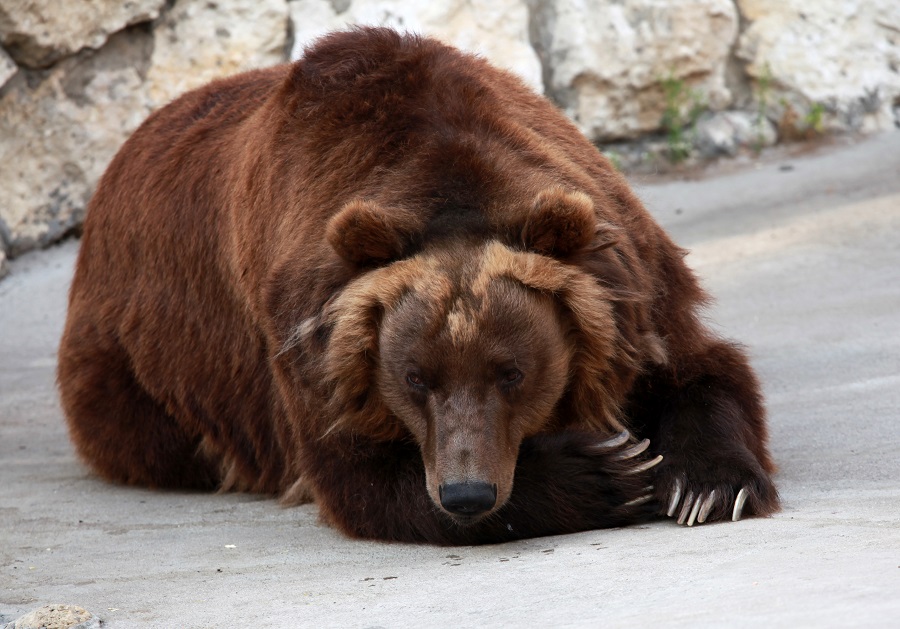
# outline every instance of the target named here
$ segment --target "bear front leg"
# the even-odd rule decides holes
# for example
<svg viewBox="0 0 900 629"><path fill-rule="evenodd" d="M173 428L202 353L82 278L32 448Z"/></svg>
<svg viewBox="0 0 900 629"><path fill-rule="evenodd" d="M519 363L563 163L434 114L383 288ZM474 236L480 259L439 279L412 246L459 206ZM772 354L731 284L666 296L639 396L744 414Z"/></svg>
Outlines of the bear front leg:
<svg viewBox="0 0 900 629"><path fill-rule="evenodd" d="M732 344L712 341L705 350L677 360L644 377L633 393L632 423L639 434L650 438L656 452L662 453L666 459L657 469L655 483L656 493L666 515L686 525L725 519L737 520L746 515L769 515L779 509L778 495L770 476L774 468L767 450L767 434L764 409L758 383L742 351Z"/></svg>
<svg viewBox="0 0 900 629"><path fill-rule="evenodd" d="M660 510L650 485L652 469L662 457L650 458L647 441L635 443L627 432L611 438L591 433L572 432L526 439L520 451L511 498L497 511L472 524L459 524L435 504L427 494L425 472L417 446L411 443L377 442L359 437L335 437L318 441L305 452L305 466L324 519L350 536L369 539L456 545L491 543L625 525L648 519Z"/></svg>
<svg viewBox="0 0 900 629"><path fill-rule="evenodd" d="M648 439L636 443L629 432L625 431L611 438L590 432L568 431L560 433L535 436L525 440L520 449L512 493L507 503L492 517L505 529L509 539L536 537L623 526L650 519L658 513L659 507L652 484L653 470L664 459L662 455L651 456Z"/></svg>

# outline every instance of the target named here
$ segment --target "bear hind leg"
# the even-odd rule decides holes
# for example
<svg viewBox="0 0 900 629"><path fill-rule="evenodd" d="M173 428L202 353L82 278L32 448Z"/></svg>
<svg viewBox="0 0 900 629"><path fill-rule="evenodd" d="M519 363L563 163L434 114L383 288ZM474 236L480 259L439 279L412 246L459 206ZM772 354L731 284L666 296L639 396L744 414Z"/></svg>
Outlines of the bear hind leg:
<svg viewBox="0 0 900 629"><path fill-rule="evenodd" d="M134 377L127 354L113 341L102 342L93 326L81 329L85 334L74 333L71 325L60 345L58 375L62 404L66 415L71 437L79 454L99 476L114 482L158 488L214 489L219 483L218 466L205 455L200 436L188 434L166 410L146 392Z"/></svg>

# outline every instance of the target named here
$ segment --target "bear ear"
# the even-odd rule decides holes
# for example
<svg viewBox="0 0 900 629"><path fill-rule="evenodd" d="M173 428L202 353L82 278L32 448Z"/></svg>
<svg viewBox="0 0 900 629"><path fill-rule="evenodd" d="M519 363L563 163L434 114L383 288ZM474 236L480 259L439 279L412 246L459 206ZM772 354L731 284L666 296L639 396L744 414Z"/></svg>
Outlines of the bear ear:
<svg viewBox="0 0 900 629"><path fill-rule="evenodd" d="M326 238L335 251L343 258L354 263L364 265L375 265L399 258L407 248L421 228L421 220L414 212L400 208L385 208L373 201L360 199L356 199L349 202L335 215L329 221L326 228Z"/></svg>
<svg viewBox="0 0 900 629"><path fill-rule="evenodd" d="M585 247L595 240L600 228L592 199L582 192L570 192L558 187L553 187L540 192L535 199L522 231L522 241L528 249L539 253L556 257L568 255Z"/></svg>

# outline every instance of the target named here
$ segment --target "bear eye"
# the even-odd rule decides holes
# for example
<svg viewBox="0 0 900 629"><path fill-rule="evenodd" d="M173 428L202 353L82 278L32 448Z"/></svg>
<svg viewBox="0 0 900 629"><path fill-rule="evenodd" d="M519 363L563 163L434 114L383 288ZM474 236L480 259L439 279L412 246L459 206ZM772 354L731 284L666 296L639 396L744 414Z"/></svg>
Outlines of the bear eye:
<svg viewBox="0 0 900 629"><path fill-rule="evenodd" d="M426 388L425 382L419 374L415 372L408 372L406 376L406 380L408 385L417 390L422 390Z"/></svg>
<svg viewBox="0 0 900 629"><path fill-rule="evenodd" d="M515 368L504 370L501 376L501 383L507 387L515 385L519 383L523 379L524 375L521 371Z"/></svg>

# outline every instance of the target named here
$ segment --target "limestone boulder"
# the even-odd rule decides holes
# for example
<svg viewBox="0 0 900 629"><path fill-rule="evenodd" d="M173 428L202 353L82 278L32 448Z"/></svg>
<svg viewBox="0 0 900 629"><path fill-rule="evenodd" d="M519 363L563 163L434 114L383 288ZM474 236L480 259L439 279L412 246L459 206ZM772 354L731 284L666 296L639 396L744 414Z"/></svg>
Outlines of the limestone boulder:
<svg viewBox="0 0 900 629"><path fill-rule="evenodd" d="M136 26L112 36L99 51L85 50L54 65L50 70L21 71L7 83L0 96L0 232L6 254L13 257L24 251L54 242L81 224L88 201L102 173L119 147L152 111L186 91L220 77L286 60L288 12L285 0L235 0L220 4L179 0L152 29Z"/></svg>
<svg viewBox="0 0 900 629"><path fill-rule="evenodd" d="M758 150L774 145L778 139L776 127L768 118L759 114L742 111L724 111L713 113L707 113L700 118L692 131L692 142L703 157L734 156L744 149Z"/></svg>
<svg viewBox="0 0 900 629"><path fill-rule="evenodd" d="M738 35L738 16L732 0L682 0L678 2L663 0L532 0L535 42L544 63L547 91L591 139L600 140L630 138L659 129L666 106L664 82L684 83L684 90L696 95L697 107L723 109L733 100L724 80L730 50Z"/></svg>
<svg viewBox="0 0 900 629"><path fill-rule="evenodd" d="M154 46L147 74L147 90L150 106L156 108L189 90L205 84L212 80L254 68L265 67L284 61L287 55L288 6L285 0L230 0L226 2L200 2L192 0L178 0L154 28Z"/></svg>
<svg viewBox="0 0 900 629"><path fill-rule="evenodd" d="M755 79L757 99L764 101L775 119L784 116L787 105L801 118L816 114L817 109L827 114L826 127L867 131L890 128L894 125L893 107L900 99L900 3L895 0L867 0L863 2L847 2L843 0L737 0L737 5L747 25L739 40L737 55L746 65L746 72Z"/></svg>
<svg viewBox="0 0 900 629"><path fill-rule="evenodd" d="M33 68L47 67L59 59L69 56L86 47L97 48L103 45L110 35L130 25L157 18L166 0L67 0L63 2L24 0L0 0L0 41L20 64Z"/></svg>
<svg viewBox="0 0 900 629"><path fill-rule="evenodd" d="M0 103L0 225L0 232L7 254L14 256L26 250L53 242L80 224L86 204L98 179L119 147L150 111L142 92L143 74L152 45L152 35L138 27L112 37L100 51L85 51L60 63L49 71L21 71L5 86Z"/></svg>
<svg viewBox="0 0 900 629"><path fill-rule="evenodd" d="M529 8L524 0L449 0L438 2L409 2L405 0L291 0L290 7L294 38L291 59L299 58L304 48L316 38L330 31L345 28L352 24L393 27L399 30L432 36L460 48L483 56L497 66L515 72L537 91L544 92L541 63L530 42L529 31Z"/></svg>

